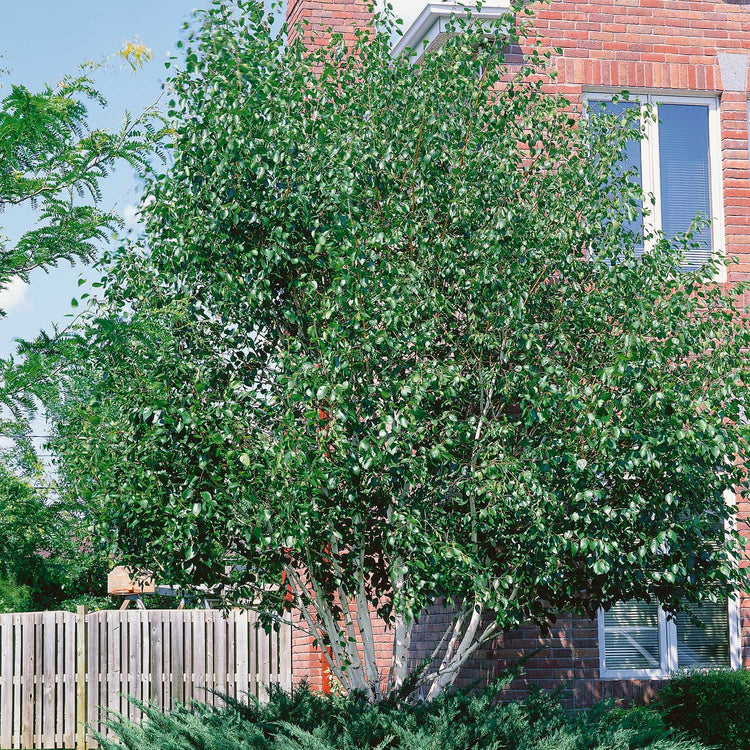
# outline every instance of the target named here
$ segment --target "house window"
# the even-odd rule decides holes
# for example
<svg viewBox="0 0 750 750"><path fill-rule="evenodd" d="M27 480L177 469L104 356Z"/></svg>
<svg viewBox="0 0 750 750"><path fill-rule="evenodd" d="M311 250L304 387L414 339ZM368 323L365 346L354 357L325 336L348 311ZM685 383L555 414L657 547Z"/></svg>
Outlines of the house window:
<svg viewBox="0 0 750 750"><path fill-rule="evenodd" d="M607 670L619 672L632 670L645 671L661 671L664 667L664 658L666 650L663 612L656 602L640 602L633 601L617 603L611 610L602 614L603 619L604 665Z"/></svg>
<svg viewBox="0 0 750 750"><path fill-rule="evenodd" d="M680 613L675 616L675 631L678 668L731 667L730 629L729 606L723 603L704 602L693 606L690 611L705 627L698 627L687 612Z"/></svg>
<svg viewBox="0 0 750 750"><path fill-rule="evenodd" d="M629 601L616 604L607 612L599 612L600 673L602 678L664 678L677 669L716 668L740 668L739 604L735 598L722 603L707 602L689 605L689 609L702 625L697 625L687 612L680 613L669 619L658 603Z"/></svg>
<svg viewBox="0 0 750 750"><path fill-rule="evenodd" d="M644 139L629 144L624 155L624 167L637 170L648 210L634 228L640 232L640 221L647 233L661 230L670 239L688 230L698 214L711 221L710 226L704 226L693 235L698 247L686 254L681 270L692 271L702 267L712 255L723 256L723 204L721 196L720 131L718 103L714 98L673 97L657 95L638 95L627 101L612 102L611 95L587 94L586 99L589 113L605 112L619 115L625 108L653 106L659 120L642 118ZM648 251L648 245L639 249Z"/></svg>

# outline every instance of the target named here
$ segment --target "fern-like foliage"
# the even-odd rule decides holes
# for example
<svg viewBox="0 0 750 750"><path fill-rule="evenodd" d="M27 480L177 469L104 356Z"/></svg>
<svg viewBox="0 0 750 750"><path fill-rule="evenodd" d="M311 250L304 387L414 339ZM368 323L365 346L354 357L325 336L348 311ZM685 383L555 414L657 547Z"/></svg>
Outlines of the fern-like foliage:
<svg viewBox="0 0 750 750"><path fill-rule="evenodd" d="M89 64L76 75L64 77L56 86L34 92L22 85L14 85L0 103L0 213L26 204L35 212L34 223L13 243L5 236L0 222L0 290L19 279L27 282L32 270L53 268L61 261L75 262L92 260L102 243L123 223L114 211L101 208L101 182L120 163L125 163L143 174L148 171L154 154L161 154L160 147L166 132L163 119L154 105L137 117L126 113L120 128L115 131L88 128L88 116L91 105L106 106L106 101L96 87L92 75L100 65ZM14 454L26 464L33 459L28 438L28 419L49 381L50 373L37 355L18 364L12 360L0 361L0 408L4 418L0 425L3 437L13 437L18 448ZM47 339L38 351L50 345Z"/></svg>
<svg viewBox="0 0 750 750"><path fill-rule="evenodd" d="M164 133L163 127L153 127L159 121L156 109L150 108L136 119L127 113L119 131L91 130L87 127L88 103L106 106L106 101L96 89L90 73L65 77L57 86L35 93L21 85L14 85L0 104L0 210L27 203L38 212L38 225L26 232L15 245L4 244L0 253L0 285L17 276L27 280L32 269L52 267L61 261L89 260L93 257L96 244L122 221L115 213L97 208L101 198L100 183L121 160L140 171L147 171L150 160Z"/></svg>

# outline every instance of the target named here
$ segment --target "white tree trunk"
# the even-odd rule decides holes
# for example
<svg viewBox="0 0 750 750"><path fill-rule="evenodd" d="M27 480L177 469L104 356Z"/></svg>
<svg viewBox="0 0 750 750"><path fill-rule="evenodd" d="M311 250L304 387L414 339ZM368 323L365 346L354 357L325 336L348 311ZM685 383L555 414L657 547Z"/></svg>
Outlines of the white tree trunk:
<svg viewBox="0 0 750 750"><path fill-rule="evenodd" d="M385 671L388 675L387 681L378 666L370 610L365 591L363 561L361 557L357 572L357 593L353 599L347 599L342 586L338 586L338 595L341 600L341 617L335 616L319 583L308 574L309 584L305 584L299 572L287 567L287 579L296 604L301 611L305 627L326 659L332 674L345 692L361 691L372 702L377 702L403 688L410 675L409 655L415 621L398 611L394 614L392 662ZM425 700L432 701L455 683L461 669L481 645L497 635L497 627L493 621L481 631L484 610L479 604L460 607L443 634L422 674L415 681L415 688L427 689ZM393 577L395 592L403 585L403 575L396 565ZM438 661L437 668L431 668Z"/></svg>
<svg viewBox="0 0 750 750"><path fill-rule="evenodd" d="M400 690L403 686L408 675L408 656L411 645L411 640L413 624L402 612L396 611L394 619L393 663L391 669L393 680L389 680L389 688ZM396 571L393 577L394 585L394 594L397 599L403 584L403 574L398 563L394 567Z"/></svg>

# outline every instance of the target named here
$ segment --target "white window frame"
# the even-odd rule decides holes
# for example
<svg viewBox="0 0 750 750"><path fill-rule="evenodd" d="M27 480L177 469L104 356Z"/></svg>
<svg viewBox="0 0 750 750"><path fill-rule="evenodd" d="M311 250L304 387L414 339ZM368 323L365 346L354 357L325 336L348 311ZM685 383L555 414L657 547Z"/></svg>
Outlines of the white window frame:
<svg viewBox="0 0 750 750"><path fill-rule="evenodd" d="M725 244L724 211L721 158L721 130L719 100L714 96L689 96L630 92L629 100L651 105L656 109L658 104L681 104L707 107L708 113L710 218L713 255L722 261L726 257ZM641 141L641 185L645 204L647 200L650 210L643 217L644 230L649 234L662 227L659 157L659 118L654 118L643 124L645 137ZM594 102L604 102L611 101L615 93L585 92L583 96L584 105ZM726 282L726 265L722 262L714 282ZM653 242L645 242L644 252L648 252L653 246Z"/></svg>
<svg viewBox="0 0 750 750"><path fill-rule="evenodd" d="M598 610L598 639L600 679L666 679L678 670L678 646L675 619L669 619L660 605L658 611L658 619L660 658L660 667L651 669L610 669L606 668L604 610ZM728 613L730 669L741 669L740 613L739 598L735 595L727 601Z"/></svg>
<svg viewBox="0 0 750 750"><path fill-rule="evenodd" d="M659 679L669 672L668 656L670 649L667 638L666 617L665 613L661 606L658 606L658 627L660 662L660 668L642 669L606 669L606 636L604 614L604 610L600 609L598 613L598 635L600 679Z"/></svg>
<svg viewBox="0 0 750 750"><path fill-rule="evenodd" d="M667 679L678 670L678 647L676 623L674 618L668 619L660 604L658 610L658 619L660 658L660 667L651 669L625 669L615 670L606 668L606 637L604 612L601 608L598 613L598 642L600 679ZM742 668L742 652L740 606L739 595L734 595L727 600L728 615L730 669L738 669ZM726 490L724 494L725 503L732 507L736 507L736 495L732 490ZM727 531L736 527L736 514L732 514L731 519L727 521Z"/></svg>

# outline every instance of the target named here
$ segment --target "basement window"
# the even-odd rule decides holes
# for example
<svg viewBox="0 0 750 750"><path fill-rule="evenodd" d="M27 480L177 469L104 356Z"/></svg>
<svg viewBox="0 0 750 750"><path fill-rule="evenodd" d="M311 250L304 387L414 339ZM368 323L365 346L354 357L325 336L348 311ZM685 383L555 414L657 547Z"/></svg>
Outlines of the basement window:
<svg viewBox="0 0 750 750"><path fill-rule="evenodd" d="M669 617L657 601L630 601L618 602L607 612L600 610L598 614L598 630L600 677L604 679L663 679L679 669L741 668L740 606L738 596L733 596L726 601L689 603L684 611ZM724 501L731 506L735 505L736 497L730 489L724 493ZM727 530L735 526L736 520L724 521Z"/></svg>
<svg viewBox="0 0 750 750"><path fill-rule="evenodd" d="M727 668L739 669L741 665L739 615L739 602L735 597L727 602L705 602L689 605L689 612L682 612L669 619L658 602L619 602L607 612L599 611L599 624L600 676L604 679L665 678L678 669ZM697 626L690 613L702 624Z"/></svg>

